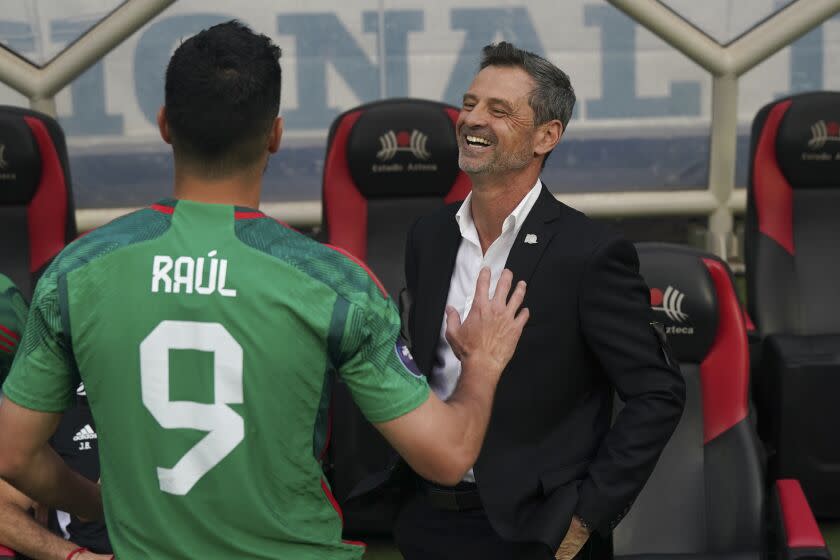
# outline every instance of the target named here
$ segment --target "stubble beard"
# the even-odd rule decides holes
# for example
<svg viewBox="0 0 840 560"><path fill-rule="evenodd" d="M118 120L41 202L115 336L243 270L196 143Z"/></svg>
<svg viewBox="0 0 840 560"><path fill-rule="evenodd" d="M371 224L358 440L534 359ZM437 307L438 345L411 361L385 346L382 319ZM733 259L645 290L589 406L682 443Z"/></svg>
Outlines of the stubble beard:
<svg viewBox="0 0 840 560"><path fill-rule="evenodd" d="M459 149L459 167L466 173L472 175L496 175L511 171L516 171L527 167L533 159L533 146L524 143L519 151L501 153L494 151L489 158L477 161L472 158L464 157L463 152Z"/></svg>

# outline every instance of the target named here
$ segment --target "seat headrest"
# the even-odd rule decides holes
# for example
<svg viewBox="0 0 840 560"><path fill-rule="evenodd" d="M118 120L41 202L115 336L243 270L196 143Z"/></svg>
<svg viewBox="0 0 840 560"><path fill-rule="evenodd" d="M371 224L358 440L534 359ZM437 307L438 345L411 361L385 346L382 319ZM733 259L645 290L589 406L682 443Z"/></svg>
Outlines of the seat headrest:
<svg viewBox="0 0 840 560"><path fill-rule="evenodd" d="M672 350L679 361L686 363L702 363L715 341L719 322L716 290L710 272L702 260L710 255L686 247L657 243L641 243L637 245L640 262L640 271L650 290L651 302L656 320L664 325Z"/></svg>
<svg viewBox="0 0 840 560"><path fill-rule="evenodd" d="M782 172L793 189L804 188L840 188L840 92L820 92L797 95L777 103L791 102L780 123L775 143L777 161Z"/></svg>
<svg viewBox="0 0 840 560"><path fill-rule="evenodd" d="M450 108L440 103L421 100L396 99L372 103L361 108L361 114L350 132L347 142L346 156L351 176L357 188L366 198L444 196L449 192L459 172L457 143Z"/></svg>
<svg viewBox="0 0 840 560"><path fill-rule="evenodd" d="M0 205L25 205L29 203L37 191L41 178L41 160L37 142L30 128L22 116L13 114L7 114L0 112Z"/></svg>

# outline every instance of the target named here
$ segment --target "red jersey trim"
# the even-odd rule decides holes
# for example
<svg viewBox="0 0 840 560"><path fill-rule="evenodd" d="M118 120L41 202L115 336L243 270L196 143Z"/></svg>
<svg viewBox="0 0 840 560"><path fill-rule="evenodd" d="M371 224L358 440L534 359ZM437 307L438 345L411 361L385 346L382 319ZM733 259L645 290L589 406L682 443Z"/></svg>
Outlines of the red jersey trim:
<svg viewBox="0 0 840 560"><path fill-rule="evenodd" d="M150 206L151 209L161 213L170 215L174 214L175 207L155 203Z"/></svg>
<svg viewBox="0 0 840 560"><path fill-rule="evenodd" d="M235 211L234 216L236 220L259 219L266 218L271 219L280 225L290 230L300 233L297 229L292 227L288 224L276 218L271 217L260 211Z"/></svg>
<svg viewBox="0 0 840 560"><path fill-rule="evenodd" d="M343 525L344 521L343 511L341 509L337 501L331 491L325 480L322 477L321 481L321 485L323 492L338 515Z"/></svg>
<svg viewBox="0 0 840 560"><path fill-rule="evenodd" d="M0 344L0 348L8 347L10 352L14 352L14 348L18 345L13 341L3 335L0 335Z"/></svg>
<svg viewBox="0 0 840 560"><path fill-rule="evenodd" d="M267 217L264 213L257 211L235 211L234 216L236 220L245 219L257 219Z"/></svg>
<svg viewBox="0 0 840 560"><path fill-rule="evenodd" d="M6 327L2 325L0 325L0 331L1 331L16 341L20 341L20 335L17 333Z"/></svg>
<svg viewBox="0 0 840 560"><path fill-rule="evenodd" d="M321 484L322 490L339 517L343 527L344 521L343 513L337 501L331 491L325 480L322 477ZM360 541L342 540L342 543L354 546L358 546L366 548L366 543Z"/></svg>

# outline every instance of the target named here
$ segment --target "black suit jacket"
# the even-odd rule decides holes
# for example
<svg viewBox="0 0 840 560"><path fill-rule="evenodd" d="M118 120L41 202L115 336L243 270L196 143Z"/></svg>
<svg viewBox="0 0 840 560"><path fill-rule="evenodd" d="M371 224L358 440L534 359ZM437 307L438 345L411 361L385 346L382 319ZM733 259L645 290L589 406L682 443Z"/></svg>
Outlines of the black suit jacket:
<svg viewBox="0 0 840 560"><path fill-rule="evenodd" d="M685 389L681 374L666 361L663 348L653 329L648 289L638 272L638 259L634 246L608 227L557 201L545 187L523 224L506 263L517 280L528 282L525 304L531 315L516 351L498 385L487 435L475 468L476 481L487 514L497 533L511 541L541 541L555 551L565 535L574 512L605 536L619 522L644 485L681 416ZM457 203L419 220L408 234L405 276L412 303L407 324L416 361L422 371L431 373L449 286L461 237L455 218ZM611 427L613 390L627 403ZM537 235L537 244L523 243L527 234Z"/></svg>

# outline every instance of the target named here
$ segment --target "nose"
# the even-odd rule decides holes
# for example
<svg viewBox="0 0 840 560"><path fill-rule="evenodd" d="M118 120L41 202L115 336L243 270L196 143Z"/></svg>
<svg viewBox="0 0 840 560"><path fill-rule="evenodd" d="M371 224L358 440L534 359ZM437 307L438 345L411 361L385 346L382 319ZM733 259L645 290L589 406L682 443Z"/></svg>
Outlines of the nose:
<svg viewBox="0 0 840 560"><path fill-rule="evenodd" d="M468 110L462 109L459 115L458 124L462 126L466 126L472 128L477 128L485 126L487 123L487 115L486 111L481 103L478 103Z"/></svg>

